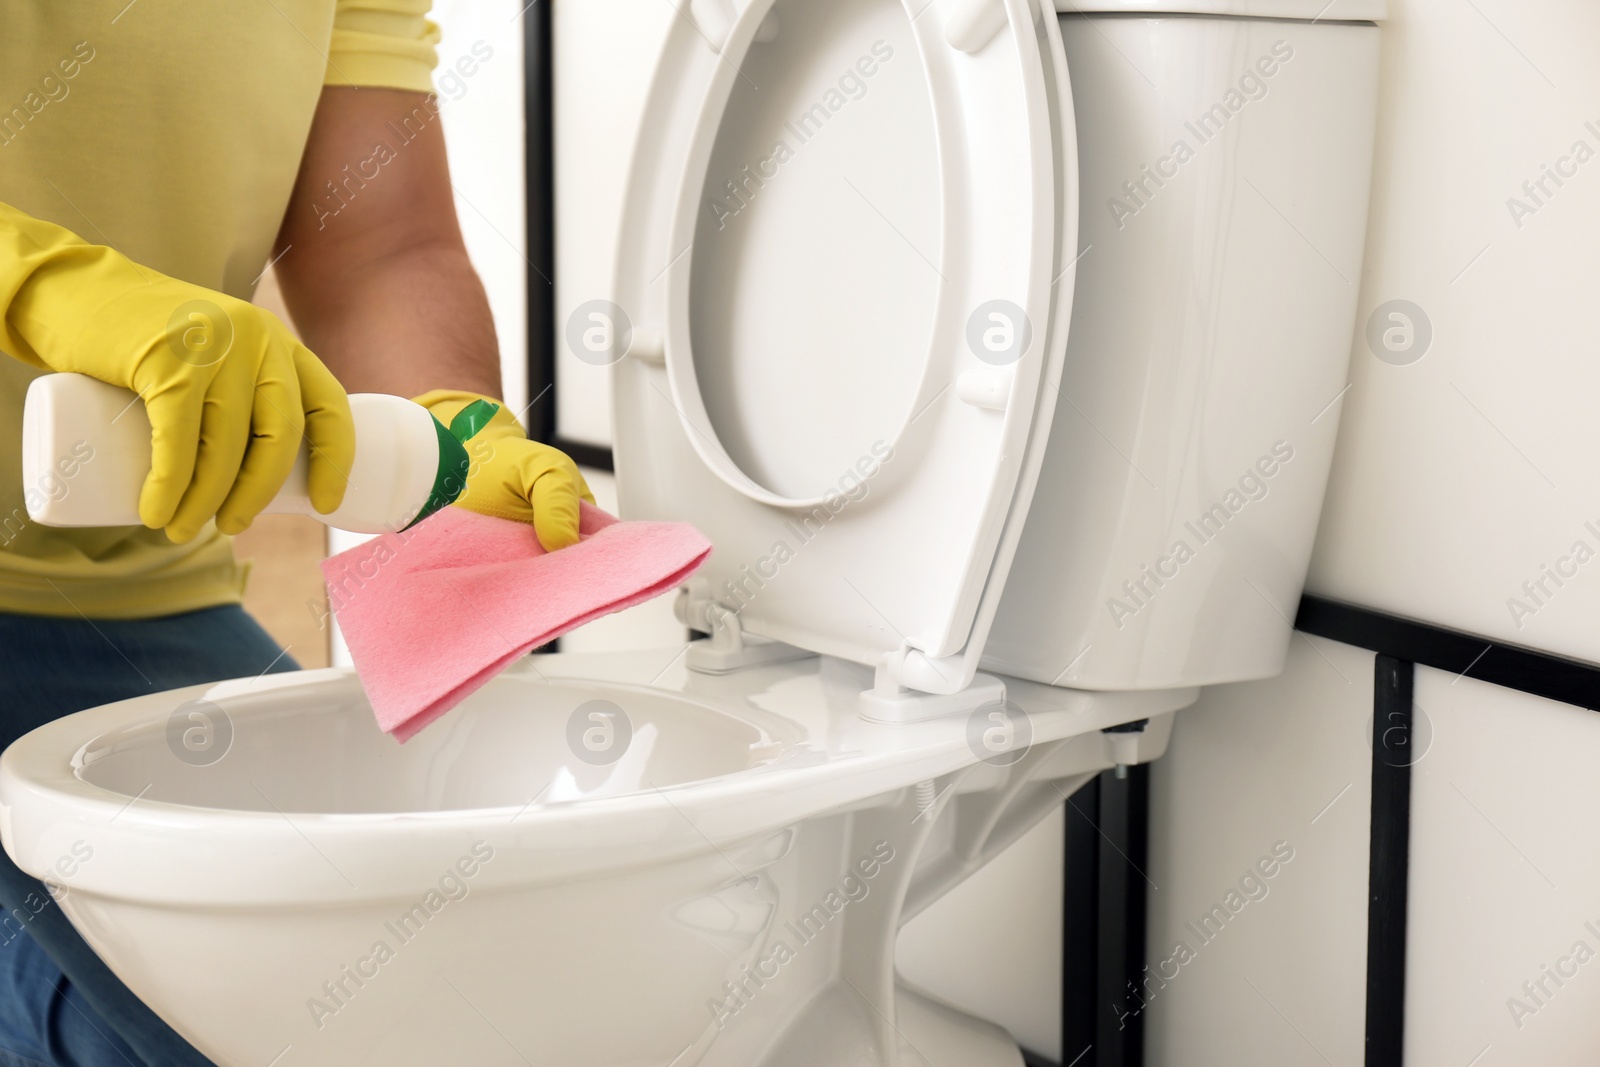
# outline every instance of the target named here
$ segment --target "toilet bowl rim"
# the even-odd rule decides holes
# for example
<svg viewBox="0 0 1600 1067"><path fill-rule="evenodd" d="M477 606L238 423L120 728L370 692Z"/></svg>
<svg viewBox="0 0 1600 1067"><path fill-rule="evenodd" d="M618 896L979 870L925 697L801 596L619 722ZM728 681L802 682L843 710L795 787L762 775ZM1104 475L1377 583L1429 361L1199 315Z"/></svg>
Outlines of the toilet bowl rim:
<svg viewBox="0 0 1600 1067"><path fill-rule="evenodd" d="M187 701L204 698L217 701L280 690L308 690L339 685L360 694L359 678L351 667L331 667L276 676L271 687L255 688L256 679L233 679L133 697L73 713L33 730L0 754L0 808L6 805L9 790L55 790L89 804L108 804L133 819L147 813L209 813L233 817L264 816L281 821L281 813L268 801L258 808L235 808L150 799L91 782L77 774L84 751L113 733L151 725ZM961 765L979 761L966 744L966 716L955 715L918 722L891 724L863 720L860 727L882 745L825 754L823 759L802 764L777 759L719 774L651 788L656 796L709 790L741 792L773 783L802 785L840 773L868 773L920 762ZM1195 699L1195 689L1100 692L1048 686L1008 677L1007 684L1033 722L1037 744L1185 706ZM563 673L546 667L539 680L555 687L592 688L597 695L618 691L646 692L666 702L723 715L776 742L786 752L820 749L804 739L805 725L780 711L759 708L729 693L689 692L666 685L643 685L583 670L594 656L545 656L552 663L570 658L580 662L579 673ZM399 818L443 821L453 816L487 817L520 810L528 815L605 809L620 803L641 803L653 793L641 791L529 807L523 802L423 811L358 812L292 811L293 815L331 826L387 823ZM773 720L796 727L787 738L776 736ZM259 714L266 709L229 707L232 716ZM812 669L811 664L784 665L795 673Z"/></svg>
<svg viewBox="0 0 1600 1067"><path fill-rule="evenodd" d="M323 828L363 828L387 826L401 821L440 822L489 819L521 811L529 823L555 820L562 816L605 818L617 807L671 807L666 797L705 792L728 796L824 782L839 774L872 774L912 765L922 768L894 789L980 761L965 745L964 717L953 716L946 719L902 724L863 723L863 728L908 743L825 755L821 760L799 763L778 759L724 773L639 791L528 806L526 802L418 811L288 811L291 816ZM119 811L118 822L165 816L168 820L196 816L282 824L283 812L267 801L254 808L225 807L149 798L89 781L79 773L83 752L113 733L151 725L151 710L164 715L174 703L215 693L215 685L204 684L159 694L144 695L74 713L31 731L0 755L0 809L10 807L17 792L50 792L97 810ZM756 717L788 719L779 712L754 711L727 698L657 688L660 698L721 713L768 736L768 727ZM1082 713L1072 708L1034 712L1037 745L1098 728L1090 721L1070 722ZM300 672L304 687L355 681L347 667ZM556 676L554 683L578 686L603 680ZM819 749L804 742L784 741L785 753ZM1104 701L1109 694L1071 692L1085 701ZM606 678L603 689L636 688ZM1161 702L1168 692L1142 694ZM1110 719L1138 717L1131 712Z"/></svg>
<svg viewBox="0 0 1600 1067"><path fill-rule="evenodd" d="M922 730L928 742L790 767L771 764L655 790L515 810L510 806L430 812L308 813L206 807L140 799L85 781L74 772L72 757L95 738L148 717L143 697L69 716L30 735L0 757L0 811L7 852L27 870L26 857L54 857L68 845L63 835L91 830L102 862L83 866L73 889L154 903L349 903L351 886L362 885L361 897L402 894L449 861L477 835L519 856L516 862L499 864L490 881L508 889L558 877L592 875L722 847L976 765L977 761L959 728ZM1159 714L1193 702L1193 690L1129 695L1098 710L1046 711L1036 719L1039 745L1149 714ZM365 866L355 881L309 866L294 872L265 865L264 856L302 855L307 866L320 862L307 845L321 853L358 846ZM176 886L151 871L191 868L204 861L205 873ZM40 749L66 754L47 770L41 763ZM887 733L905 732L905 727L879 727ZM32 864L45 874L48 861Z"/></svg>

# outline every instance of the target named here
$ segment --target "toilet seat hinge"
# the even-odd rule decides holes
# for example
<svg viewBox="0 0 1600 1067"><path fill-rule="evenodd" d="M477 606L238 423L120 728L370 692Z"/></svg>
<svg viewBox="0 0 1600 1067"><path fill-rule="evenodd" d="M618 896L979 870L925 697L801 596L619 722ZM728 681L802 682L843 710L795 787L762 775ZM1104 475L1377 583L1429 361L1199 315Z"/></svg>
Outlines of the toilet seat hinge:
<svg viewBox="0 0 1600 1067"><path fill-rule="evenodd" d="M688 668L699 673L724 674L753 667L801 659L813 654L806 650L748 632L744 629L738 612L707 596L699 595L687 587L680 591L675 607L676 616L688 627L709 634L708 638L691 642L685 658Z"/></svg>
<svg viewBox="0 0 1600 1067"><path fill-rule="evenodd" d="M900 647L884 656L875 667L873 688L860 693L860 714L865 720L883 723L908 723L970 712L1006 700L1006 686L999 678L974 671L967 680L967 658L960 656L935 659L903 642ZM928 691L934 686L943 691Z"/></svg>

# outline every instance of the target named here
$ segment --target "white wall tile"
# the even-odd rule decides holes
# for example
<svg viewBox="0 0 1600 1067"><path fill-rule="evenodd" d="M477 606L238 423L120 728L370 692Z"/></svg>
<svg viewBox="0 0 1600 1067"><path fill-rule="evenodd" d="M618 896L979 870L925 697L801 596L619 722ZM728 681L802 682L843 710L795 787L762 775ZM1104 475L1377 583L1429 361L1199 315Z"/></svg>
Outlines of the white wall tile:
<svg viewBox="0 0 1600 1067"><path fill-rule="evenodd" d="M658 54L676 9L668 0L581 0L556 3L553 13L555 64L556 225L557 419L562 436L600 446L611 443L610 370L578 360L565 345L565 325L576 308L587 301L612 298L621 208L641 113Z"/></svg>
<svg viewBox="0 0 1600 1067"><path fill-rule="evenodd" d="M1309 582L1318 593L1505 640L1600 661L1600 468L1595 411L1600 405L1600 361L1594 359L1593 314L1600 204L1600 65L1593 61L1600 30L1600 6L1589 0L1391 0L1383 30L1382 93L1370 224L1349 393L1343 399L1340 439ZM1364 336L1367 322L1384 304L1409 300L1431 326L1432 344L1404 366L1381 360ZM1535 214L1512 214L1512 199L1539 206ZM1559 186L1543 175L1557 165L1569 172ZM1580 140L1591 160L1578 167L1572 157ZM1586 563L1569 558L1579 540L1587 543ZM1528 181L1544 181L1544 194L1524 190ZM1543 592L1526 593L1524 582L1543 583ZM1567 572L1552 582L1546 566Z"/></svg>
<svg viewBox="0 0 1600 1067"><path fill-rule="evenodd" d="M1431 730L1432 741L1412 775L1406 1053L1407 1067L1464 1067L1476 1057L1475 1067L1533 1064L1574 1065L1600 1062L1600 834L1600 714L1429 669L1419 668L1415 693L1418 741L1424 719ZM1581 943L1586 962L1567 960ZM1543 969L1559 967L1570 974L1547 977Z"/></svg>
<svg viewBox="0 0 1600 1067"><path fill-rule="evenodd" d="M1285 674L1274 680L1208 688L1196 706L1178 713L1169 752L1152 766L1148 967L1167 981L1152 983L1145 1018L1149 1067L1236 1067L1241 1064L1325 1064L1358 1067L1364 1063L1365 944L1371 754L1367 742L1373 695L1373 654L1326 640L1296 635ZM1280 842L1294 853L1269 879L1240 884ZM1215 905L1230 911L1228 919L1196 932Z"/></svg>
<svg viewBox="0 0 1600 1067"><path fill-rule="evenodd" d="M523 160L523 50L519 0L435 0L432 16L443 32L434 84L439 95L457 209L468 251L488 294L500 345L506 401L518 412L527 404L526 249L525 182Z"/></svg>

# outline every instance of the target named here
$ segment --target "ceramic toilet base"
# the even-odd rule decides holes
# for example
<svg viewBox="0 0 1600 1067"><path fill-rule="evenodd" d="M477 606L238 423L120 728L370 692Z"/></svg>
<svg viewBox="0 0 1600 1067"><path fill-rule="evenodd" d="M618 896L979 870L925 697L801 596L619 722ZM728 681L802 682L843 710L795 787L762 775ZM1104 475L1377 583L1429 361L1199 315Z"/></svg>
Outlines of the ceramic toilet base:
<svg viewBox="0 0 1600 1067"><path fill-rule="evenodd" d="M942 1067L1024 1067L1019 1047L1003 1029L901 985L895 995L897 1040L895 1067L932 1064ZM837 1026L840 1017L848 1017L853 993L847 989L842 992L828 991L820 998L818 1016L825 1016L830 1026L819 1026L809 1042L796 1041L760 1067L815 1067L823 1063L836 1067L890 1067L862 1039L862 1035Z"/></svg>
<svg viewBox="0 0 1600 1067"><path fill-rule="evenodd" d="M1024 1062L1018 1047L1007 1032L994 1024L978 1019L908 988L901 987L897 990L898 1026L904 1039L900 1052L902 1062L909 1064L937 1062L942 1067L1022 1067Z"/></svg>
<svg viewBox="0 0 1600 1067"><path fill-rule="evenodd" d="M923 1067L1021 1067L1020 1050L1003 1030L899 984L894 967L895 942L902 924L990 860L1109 762L1105 737L1097 733L1036 746L1010 766L978 764L836 814L793 827L733 859L749 880L722 890L719 901L732 914L717 931L730 953L724 984L710 1000L711 1022L680 1055L675 1067Z"/></svg>

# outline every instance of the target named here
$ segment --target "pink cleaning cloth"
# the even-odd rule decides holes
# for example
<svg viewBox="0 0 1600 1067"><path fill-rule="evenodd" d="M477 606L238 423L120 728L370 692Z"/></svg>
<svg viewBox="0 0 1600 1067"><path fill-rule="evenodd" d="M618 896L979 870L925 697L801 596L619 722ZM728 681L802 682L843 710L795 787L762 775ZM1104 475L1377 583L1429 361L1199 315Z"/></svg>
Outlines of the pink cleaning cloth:
<svg viewBox="0 0 1600 1067"><path fill-rule="evenodd" d="M531 525L448 507L407 531L383 535L323 562L332 607L380 727L404 743L526 653L591 620L653 598L682 584L707 559L712 545L696 528L680 522L622 522L585 502L580 513L580 543L551 554L543 551Z"/></svg>

